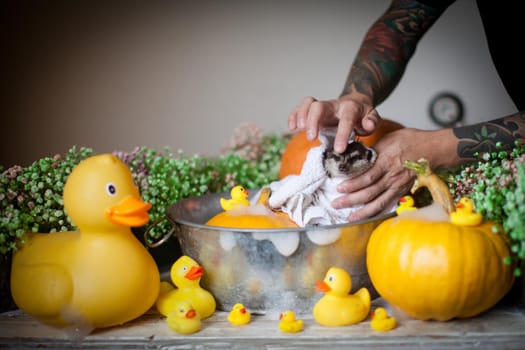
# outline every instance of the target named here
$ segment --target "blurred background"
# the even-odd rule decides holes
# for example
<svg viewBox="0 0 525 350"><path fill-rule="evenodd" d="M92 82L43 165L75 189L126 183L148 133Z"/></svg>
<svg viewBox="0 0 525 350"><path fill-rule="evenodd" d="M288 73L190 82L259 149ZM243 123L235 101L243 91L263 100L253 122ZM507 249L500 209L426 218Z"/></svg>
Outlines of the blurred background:
<svg viewBox="0 0 525 350"><path fill-rule="evenodd" d="M163 1L37 1L7 0L1 2L0 15L2 50L0 57L1 115L0 164L7 168L15 164L28 165L39 158L65 152L74 145L92 147L96 152L129 151L136 146L182 150L186 153L216 155L241 123L254 122L265 132L287 132L287 114L307 95L323 99L337 97L341 91L351 64L363 36L372 23L388 6L389 1L328 0L246 1L237 0ZM472 123L514 113L515 107L507 96L491 63L475 1L459 1L453 4L423 39L402 81L391 97L377 109L382 115L411 127L433 129L441 127L429 117L429 104L436 95L445 92L453 93L461 100L464 110L463 123Z"/></svg>

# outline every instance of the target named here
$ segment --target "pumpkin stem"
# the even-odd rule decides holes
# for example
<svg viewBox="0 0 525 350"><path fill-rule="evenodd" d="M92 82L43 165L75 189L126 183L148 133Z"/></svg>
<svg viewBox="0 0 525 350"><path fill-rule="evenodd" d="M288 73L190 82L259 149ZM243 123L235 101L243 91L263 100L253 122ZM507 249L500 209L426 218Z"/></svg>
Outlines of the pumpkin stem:
<svg viewBox="0 0 525 350"><path fill-rule="evenodd" d="M453 199L448 186L446 184L439 176L433 173L427 160L421 157L417 162L406 160L403 165L408 169L413 170L417 173L417 178L410 192L414 193L419 188L426 187L430 193L434 202L438 203L444 209L447 214L449 214L455 210Z"/></svg>

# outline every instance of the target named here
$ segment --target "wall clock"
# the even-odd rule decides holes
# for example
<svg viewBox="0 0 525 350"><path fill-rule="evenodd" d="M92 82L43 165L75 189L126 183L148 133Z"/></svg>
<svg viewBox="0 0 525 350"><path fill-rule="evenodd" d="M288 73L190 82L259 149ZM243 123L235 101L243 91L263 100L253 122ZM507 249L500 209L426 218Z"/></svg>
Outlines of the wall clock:
<svg viewBox="0 0 525 350"><path fill-rule="evenodd" d="M456 95L452 93L441 93L432 99L429 106L429 113L432 120L437 124L443 127L451 127L457 125L463 118L464 111L463 104L460 98Z"/></svg>

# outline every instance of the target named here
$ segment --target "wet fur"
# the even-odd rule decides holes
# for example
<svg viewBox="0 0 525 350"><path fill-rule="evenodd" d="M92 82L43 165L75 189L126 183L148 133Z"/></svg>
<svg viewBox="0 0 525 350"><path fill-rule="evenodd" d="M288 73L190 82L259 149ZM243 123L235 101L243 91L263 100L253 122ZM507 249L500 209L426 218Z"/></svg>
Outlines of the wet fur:
<svg viewBox="0 0 525 350"><path fill-rule="evenodd" d="M322 154L322 160L323 166L329 178L336 178L341 177L348 178L352 178L368 170L373 164L377 156L376 152L372 149L359 142L355 141L349 144L343 153L339 154L333 150L333 145L329 145Z"/></svg>

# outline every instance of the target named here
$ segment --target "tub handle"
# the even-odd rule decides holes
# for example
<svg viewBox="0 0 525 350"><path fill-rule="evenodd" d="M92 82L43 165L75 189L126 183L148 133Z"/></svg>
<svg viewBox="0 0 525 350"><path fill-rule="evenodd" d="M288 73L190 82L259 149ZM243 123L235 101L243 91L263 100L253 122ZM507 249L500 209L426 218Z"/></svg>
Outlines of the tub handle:
<svg viewBox="0 0 525 350"><path fill-rule="evenodd" d="M158 225L162 222L168 219L167 218L166 216L160 218L155 221L148 227L144 233L144 241L148 247L153 248L154 248L158 247L164 243L172 236L175 231L177 227L172 222L171 226L172 226L168 233L164 235L161 239L155 242L151 243L149 242L148 238L148 234L152 228Z"/></svg>

